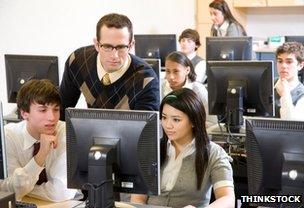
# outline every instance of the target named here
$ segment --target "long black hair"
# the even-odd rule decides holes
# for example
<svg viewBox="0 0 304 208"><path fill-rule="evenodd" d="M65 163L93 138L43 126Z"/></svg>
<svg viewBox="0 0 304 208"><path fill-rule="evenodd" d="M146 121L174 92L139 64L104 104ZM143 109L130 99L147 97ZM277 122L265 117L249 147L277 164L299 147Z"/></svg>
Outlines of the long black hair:
<svg viewBox="0 0 304 208"><path fill-rule="evenodd" d="M196 150L195 157L195 167L197 182L197 189L200 190L205 170L208 164L209 154L209 147L210 141L207 135L205 125L206 119L206 115L203 103L191 89L182 88L171 92L166 96L165 96L161 103L160 108L160 119L162 116L163 108L165 104L169 105L176 109L181 111L187 115L190 121L194 125L193 129L193 135L195 139L195 146ZM168 138L164 131L163 133L163 138L161 144L161 164L163 165L166 159L167 155L167 146Z"/></svg>
<svg viewBox="0 0 304 208"><path fill-rule="evenodd" d="M242 28L242 34L245 36L247 36L247 34L243 26L235 19L230 10L228 5L225 0L215 0L209 4L209 7L212 8L216 9L222 12L223 16L224 16L224 20L228 20L230 22L234 23Z"/></svg>

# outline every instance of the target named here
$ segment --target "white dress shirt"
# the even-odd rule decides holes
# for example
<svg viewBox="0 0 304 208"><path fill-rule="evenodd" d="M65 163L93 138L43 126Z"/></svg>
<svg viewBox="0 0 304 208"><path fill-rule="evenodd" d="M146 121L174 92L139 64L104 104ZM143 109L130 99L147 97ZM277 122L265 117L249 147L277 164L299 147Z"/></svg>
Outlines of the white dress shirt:
<svg viewBox="0 0 304 208"><path fill-rule="evenodd" d="M195 139L193 139L189 144L188 143L176 158L176 153L175 148L172 144L170 140L168 140L167 147L167 151L168 161L165 165L163 172L161 183L161 191L171 191L175 184L179 174L182 164L183 159L188 156L192 154L195 150Z"/></svg>
<svg viewBox="0 0 304 208"><path fill-rule="evenodd" d="M58 137L58 148L51 150L45 161L45 166L48 182L36 185L40 173L44 168L37 164L33 156L33 152L34 146L32 145L38 141L29 134L26 128L26 122L25 120L18 123L9 123L4 127L5 133L8 173L8 177L2 183L1 188L5 190L15 192L17 200L21 200L23 196L27 195L44 200L57 202L72 199L75 195L77 189L67 189L67 179L66 148L65 123L61 121L58 122L56 129Z"/></svg>
<svg viewBox="0 0 304 208"><path fill-rule="evenodd" d="M122 77L125 72L126 72L129 67L131 63L131 58L129 54L127 57L127 59L120 69L114 72L110 73L109 74L110 82L113 83L121 77ZM100 59L100 55L98 53L97 58L97 73L100 81L101 79L102 81L103 76L107 73L104 69L101 63Z"/></svg>
<svg viewBox="0 0 304 208"><path fill-rule="evenodd" d="M287 94L287 95L281 97L280 100L281 107L280 110L280 118L288 120L304 120L304 96L299 99L296 104L296 105L293 104L291 94ZM290 91L291 91L299 84L299 80L297 79L293 80L295 81L287 82L289 83ZM280 82L280 78L279 80L276 82Z"/></svg>
<svg viewBox="0 0 304 208"><path fill-rule="evenodd" d="M214 28L217 30L218 34L217 36L220 37L224 37L226 36L229 25L229 23L226 19L222 24L223 25L217 26L219 25L214 25Z"/></svg>
<svg viewBox="0 0 304 208"><path fill-rule="evenodd" d="M196 81L201 83L204 84L204 82L205 82L207 78L206 71L206 61L204 60L200 60L202 61L198 62L194 69L197 76L196 79ZM196 52L194 52L188 55L187 56L190 60L194 58L197 55Z"/></svg>

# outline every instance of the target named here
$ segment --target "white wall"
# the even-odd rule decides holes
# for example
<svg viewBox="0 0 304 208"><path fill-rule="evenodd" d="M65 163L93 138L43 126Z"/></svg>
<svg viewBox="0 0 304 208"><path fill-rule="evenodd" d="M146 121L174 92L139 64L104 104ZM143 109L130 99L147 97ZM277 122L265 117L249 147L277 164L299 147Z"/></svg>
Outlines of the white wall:
<svg viewBox="0 0 304 208"><path fill-rule="evenodd" d="M283 35L281 36L288 35L304 35L304 7L280 7L276 8L259 8L247 9L247 27L246 27L248 35L256 37L266 38L270 36Z"/></svg>
<svg viewBox="0 0 304 208"><path fill-rule="evenodd" d="M3 103L4 110L4 114L8 114L16 105L7 103L5 73L4 54L21 54L44 55L54 55L59 57L59 61L60 81L63 71L64 63L69 54L75 49L82 46L91 44L95 35L95 27L98 20L105 14L112 12L122 13L128 16L133 23L134 29L134 33L173 33L180 34L183 29L190 27L195 28L195 0L127 0L123 1L119 0L0 0L0 90L1 88L0 99Z"/></svg>

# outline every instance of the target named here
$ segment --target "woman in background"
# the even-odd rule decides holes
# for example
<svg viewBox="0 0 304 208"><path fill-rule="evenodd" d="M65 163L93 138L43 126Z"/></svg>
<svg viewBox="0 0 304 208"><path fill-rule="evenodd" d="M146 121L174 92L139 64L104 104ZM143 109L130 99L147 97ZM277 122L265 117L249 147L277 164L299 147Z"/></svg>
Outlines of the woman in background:
<svg viewBox="0 0 304 208"><path fill-rule="evenodd" d="M205 83L207 78L206 71L206 61L199 56L197 54L197 49L201 46L199 33L195 30L191 29L185 29L181 34L179 37L179 42L181 50L181 52L185 54L190 60L194 68L195 72L197 76L196 81L197 81L203 84Z"/></svg>
<svg viewBox="0 0 304 208"><path fill-rule="evenodd" d="M215 0L209 4L209 10L211 18L211 19L213 23L211 30L211 36L225 37L230 37L247 36L246 32L244 28L233 16L225 0Z"/></svg>
<svg viewBox="0 0 304 208"><path fill-rule="evenodd" d="M232 170L227 153L218 145L210 141L207 135L205 126L206 116L203 104L194 92L189 89L183 88L169 93L162 101L160 108L160 114L164 137L161 142L161 196L131 195L131 202L136 203L145 203L155 205L167 206L176 208L181 207L219 207L223 208L234 207L234 197L233 178ZM213 188L216 200L209 206L211 192L212 186Z"/></svg>

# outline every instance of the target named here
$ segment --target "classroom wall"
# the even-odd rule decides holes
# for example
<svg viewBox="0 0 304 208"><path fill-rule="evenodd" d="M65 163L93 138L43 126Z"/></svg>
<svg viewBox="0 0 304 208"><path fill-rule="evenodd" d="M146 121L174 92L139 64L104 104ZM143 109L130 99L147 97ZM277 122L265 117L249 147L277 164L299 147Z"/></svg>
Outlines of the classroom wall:
<svg viewBox="0 0 304 208"><path fill-rule="evenodd" d="M196 0L129 0L125 1L113 0L88 0L90 1L79 0L0 0L0 79L1 77L0 88L1 89L0 98L4 105L4 113L7 114L14 109L15 104L7 104L4 56L4 54L22 54L45 55L54 55L59 57L59 64L60 80L62 75L64 63L69 54L78 47L91 44L95 34L95 26L100 17L106 13L115 12L126 14L132 21L134 25L134 33L171 33L180 34L182 30L188 27L195 27ZM246 10L247 16L247 24L246 29L249 35L256 37L266 38L274 35L304 35L304 7L286 7L282 8L254 8Z"/></svg>
<svg viewBox="0 0 304 208"><path fill-rule="evenodd" d="M266 38L270 36L283 35L281 36L288 35L304 35L304 6L300 7L285 7L257 8L247 9L247 27L246 27L248 35L255 37Z"/></svg>
<svg viewBox="0 0 304 208"><path fill-rule="evenodd" d="M0 0L0 79L1 77L0 86L1 91L0 99L3 103L4 111L4 115L9 113L17 106L14 104L7 104L5 73L4 54L21 54L44 55L54 55L59 57L59 65L60 81L63 73L64 63L69 54L75 49L82 46L91 44L95 35L95 26L100 17L107 13L114 12L125 14L130 18L134 26L134 33L162 34L171 33L180 34L183 29L190 27L195 28L195 0L129 0L125 1L117 0L91 0L87 1L83 0Z"/></svg>

